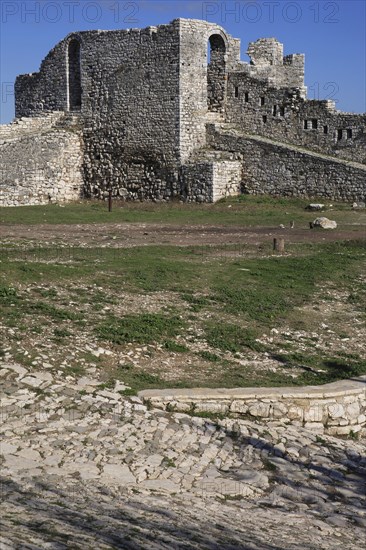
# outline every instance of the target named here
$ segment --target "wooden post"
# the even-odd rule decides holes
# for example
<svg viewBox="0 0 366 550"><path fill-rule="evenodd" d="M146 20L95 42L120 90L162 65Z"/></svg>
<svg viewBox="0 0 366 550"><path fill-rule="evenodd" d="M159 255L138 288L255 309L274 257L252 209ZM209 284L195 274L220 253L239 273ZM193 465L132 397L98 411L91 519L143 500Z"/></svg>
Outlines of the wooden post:
<svg viewBox="0 0 366 550"><path fill-rule="evenodd" d="M108 211L111 212L112 210L112 189L109 189L108 204Z"/></svg>
<svg viewBox="0 0 366 550"><path fill-rule="evenodd" d="M274 238L273 241L273 250L280 253L283 253L285 248L284 239L282 238Z"/></svg>

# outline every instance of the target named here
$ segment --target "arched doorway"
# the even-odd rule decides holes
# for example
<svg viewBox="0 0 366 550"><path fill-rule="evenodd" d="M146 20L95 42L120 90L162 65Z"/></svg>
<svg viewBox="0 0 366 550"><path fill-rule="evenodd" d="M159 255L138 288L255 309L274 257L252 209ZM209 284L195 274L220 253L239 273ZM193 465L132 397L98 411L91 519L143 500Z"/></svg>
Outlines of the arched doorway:
<svg viewBox="0 0 366 550"><path fill-rule="evenodd" d="M75 39L70 41L68 48L68 102L70 111L79 111L81 108L81 80L80 45L79 41Z"/></svg>
<svg viewBox="0 0 366 550"><path fill-rule="evenodd" d="M223 111L226 94L226 48L224 40L219 34L214 34L209 38L208 45L208 55L207 78L207 87L208 109L210 111L218 112Z"/></svg>

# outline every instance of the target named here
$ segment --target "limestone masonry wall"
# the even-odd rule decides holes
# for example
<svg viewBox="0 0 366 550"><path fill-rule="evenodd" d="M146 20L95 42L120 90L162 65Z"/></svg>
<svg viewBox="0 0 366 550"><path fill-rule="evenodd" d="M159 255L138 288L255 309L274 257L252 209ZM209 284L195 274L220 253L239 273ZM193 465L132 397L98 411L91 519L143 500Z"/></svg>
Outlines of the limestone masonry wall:
<svg viewBox="0 0 366 550"><path fill-rule="evenodd" d="M341 381L320 386L273 388L200 389L146 390L139 392L139 396L156 408L182 412L204 412L236 416L264 421L271 421L276 420L304 427L318 433L326 433L330 435L347 435L360 432L366 433L366 376L358 379Z"/></svg>
<svg viewBox="0 0 366 550"><path fill-rule="evenodd" d="M82 146L81 133L76 130L72 131L68 128L58 127L54 124L65 114L61 113L38 119L21 119L16 125L2 126L0 132L0 206L11 206L45 204L52 202L65 202L79 199L82 194L83 185L82 162Z"/></svg>
<svg viewBox="0 0 366 550"><path fill-rule="evenodd" d="M36 201L52 200L67 201L79 194L81 164L82 194L87 197L105 198L111 190L113 197L125 200L169 200L175 197L188 201L211 202L225 196L242 192L282 194L308 194L352 200L365 199L366 181L362 165L366 165L366 114L340 113L331 101L307 101L304 80L304 54L284 55L283 45L274 38L262 38L248 45L249 64L240 60L240 42L216 24L198 20L177 19L168 24L145 28L109 31L83 31L70 34L51 50L41 64L39 72L18 76L15 85L16 120L14 124L0 129L0 152L2 156L1 204L32 204ZM51 130L60 114L64 113L62 129ZM221 125L222 135L213 137L211 124ZM237 133L228 138L222 134L233 128ZM34 144L25 138L29 132L35 136ZM72 175L73 165L77 166L78 176ZM74 122L76 116L78 121L78 138Z"/></svg>
<svg viewBox="0 0 366 550"><path fill-rule="evenodd" d="M330 156L313 153L307 150L252 136L239 134L238 132L222 129L220 125L216 126L211 125L208 130L208 140L211 146L221 151L235 151L241 154L243 162L242 191L251 194L270 194L276 196L295 196L312 197L321 195L325 198L352 201L364 201L366 197L366 165L352 162L344 162Z"/></svg>
<svg viewBox="0 0 366 550"><path fill-rule="evenodd" d="M276 88L270 85L265 81L254 79L245 73L237 72L229 74L226 114L226 122L233 124L242 131L275 139L341 158L366 163L366 115L360 115L337 112L333 102L326 100L322 101L306 100L302 97L299 88Z"/></svg>

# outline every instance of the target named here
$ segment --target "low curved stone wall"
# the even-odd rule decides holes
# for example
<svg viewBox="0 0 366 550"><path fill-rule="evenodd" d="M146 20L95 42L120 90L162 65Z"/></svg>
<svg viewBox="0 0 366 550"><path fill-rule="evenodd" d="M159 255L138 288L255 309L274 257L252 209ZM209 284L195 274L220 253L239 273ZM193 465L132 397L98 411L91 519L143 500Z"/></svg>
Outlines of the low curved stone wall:
<svg viewBox="0 0 366 550"><path fill-rule="evenodd" d="M366 376L355 379L339 381L321 386L264 388L210 389L203 388L191 389L147 390L139 392L139 396L147 403L156 408L173 411L198 413L207 412L243 417L264 421L271 421L275 420L303 426L317 433L326 433L332 435L347 435L359 432L366 433Z"/></svg>

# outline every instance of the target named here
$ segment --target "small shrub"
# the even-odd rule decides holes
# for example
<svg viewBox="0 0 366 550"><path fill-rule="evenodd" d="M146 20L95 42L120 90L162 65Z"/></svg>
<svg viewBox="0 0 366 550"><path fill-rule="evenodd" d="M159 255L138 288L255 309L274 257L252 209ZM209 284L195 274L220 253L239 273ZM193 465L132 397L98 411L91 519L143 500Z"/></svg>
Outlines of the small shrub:
<svg viewBox="0 0 366 550"><path fill-rule="evenodd" d="M216 362L220 361L220 357L213 353L206 351L199 352L199 354L203 359L204 359L211 362Z"/></svg>
<svg viewBox="0 0 366 550"><path fill-rule="evenodd" d="M118 366L118 370L119 369L123 371L128 371L132 369L133 369L133 364L129 363L123 363Z"/></svg>
<svg viewBox="0 0 366 550"><path fill-rule="evenodd" d="M277 466L269 460L267 459L262 459L262 461L263 465L266 470L271 471L273 472L277 470Z"/></svg>
<svg viewBox="0 0 366 550"><path fill-rule="evenodd" d="M164 348L169 351L173 352L182 353L189 351L189 350L185 345L177 343L174 341L172 340L168 340L164 342Z"/></svg>
<svg viewBox="0 0 366 550"><path fill-rule="evenodd" d="M63 338L66 337L71 336L71 334L67 329L61 328L55 328L54 331L54 335L59 338Z"/></svg>
<svg viewBox="0 0 366 550"><path fill-rule="evenodd" d="M53 288L49 288L51 289L43 289L38 292L44 297L48 297L52 298L57 296L57 291Z"/></svg>
<svg viewBox="0 0 366 550"><path fill-rule="evenodd" d="M174 461L168 457L164 457L163 461L163 465L167 467L177 468L176 467L176 465Z"/></svg>
<svg viewBox="0 0 366 550"><path fill-rule="evenodd" d="M16 291L14 288L4 285L0 285L0 304L5 306L10 305L16 302L18 298Z"/></svg>

